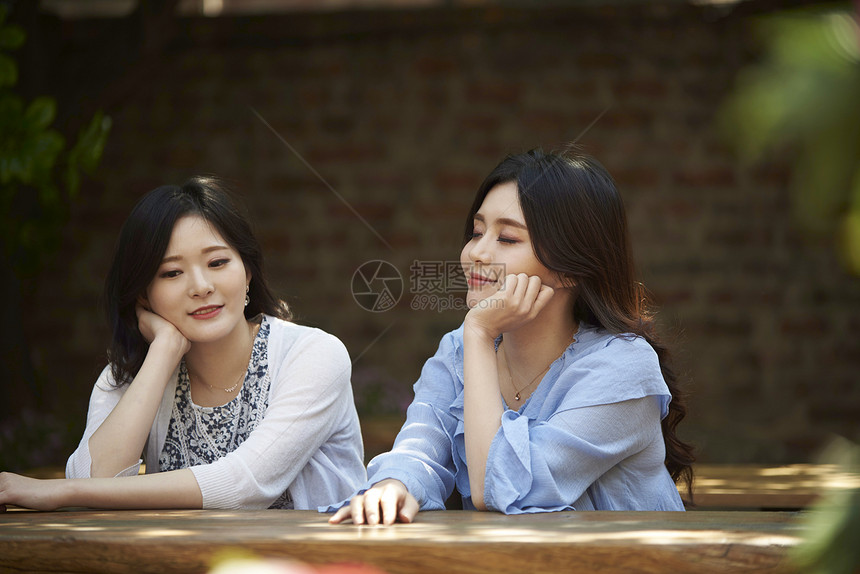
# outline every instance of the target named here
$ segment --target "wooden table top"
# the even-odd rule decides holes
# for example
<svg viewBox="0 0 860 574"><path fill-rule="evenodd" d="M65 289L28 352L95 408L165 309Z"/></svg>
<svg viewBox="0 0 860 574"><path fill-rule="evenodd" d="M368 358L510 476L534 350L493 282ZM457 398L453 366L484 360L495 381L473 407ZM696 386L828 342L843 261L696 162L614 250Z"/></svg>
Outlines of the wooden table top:
<svg viewBox="0 0 860 574"><path fill-rule="evenodd" d="M516 516L464 511L421 512L414 523L382 527L327 524L327 516L313 511L119 511L73 510L56 512L11 511L0 515L0 571L31 572L206 572L220 552L236 550L268 558L289 558L312 564L359 563L372 565L390 574L442 572L546 573L569 572L633 573L786 572L788 549L798 544L805 528L797 513L737 511L713 512L566 512Z"/></svg>

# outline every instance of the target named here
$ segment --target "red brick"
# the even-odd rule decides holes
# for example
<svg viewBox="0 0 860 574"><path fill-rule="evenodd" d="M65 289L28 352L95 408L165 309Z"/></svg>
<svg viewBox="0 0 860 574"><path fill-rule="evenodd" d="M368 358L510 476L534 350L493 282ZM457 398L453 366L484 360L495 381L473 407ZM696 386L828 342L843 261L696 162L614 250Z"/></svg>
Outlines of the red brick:
<svg viewBox="0 0 860 574"><path fill-rule="evenodd" d="M709 303L721 305L732 304L737 303L739 298L737 292L731 289L722 289L720 290L713 291L708 294L707 299Z"/></svg>
<svg viewBox="0 0 860 574"><path fill-rule="evenodd" d="M588 71L617 70L624 68L627 62L626 58L613 54L601 52L595 53L583 53L575 56L574 60L577 66Z"/></svg>
<svg viewBox="0 0 860 574"><path fill-rule="evenodd" d="M598 92L596 82L589 79L582 78L575 81L564 82L561 87L559 96L563 98L567 96L579 99L580 98L588 98L596 96Z"/></svg>
<svg viewBox="0 0 860 574"><path fill-rule="evenodd" d="M385 236L386 241L395 249L407 248L411 249L417 247L419 244L418 236L414 233L410 232L395 232L391 233L386 233Z"/></svg>
<svg viewBox="0 0 860 574"><path fill-rule="evenodd" d="M710 168L690 169L678 171L674 174L673 179L674 183L678 185L697 187L732 187L737 185L737 180L733 169L719 167L721 168Z"/></svg>
<svg viewBox="0 0 860 574"><path fill-rule="evenodd" d="M612 170L612 175L616 182L621 187L651 188L657 186L660 182L661 175L657 169L650 167L623 167Z"/></svg>
<svg viewBox="0 0 860 574"><path fill-rule="evenodd" d="M701 215L702 209L701 204L692 198L690 199L676 199L667 201L664 205L665 214L678 218L687 219L695 218Z"/></svg>
<svg viewBox="0 0 860 574"><path fill-rule="evenodd" d="M369 160L382 159L384 155L380 145L340 144L333 144L311 148L304 157L313 165L315 163L355 163Z"/></svg>
<svg viewBox="0 0 860 574"><path fill-rule="evenodd" d="M446 170L438 173L434 178L434 185L435 189L442 192L449 191L460 194L462 190L466 190L475 191L482 180L483 176L477 174L473 171L458 171Z"/></svg>
<svg viewBox="0 0 860 574"><path fill-rule="evenodd" d="M407 189L415 185L416 182L412 181L406 176L400 173L387 172L383 170L374 170L368 173L362 173L355 176L355 181L358 187L362 189Z"/></svg>
<svg viewBox="0 0 860 574"><path fill-rule="evenodd" d="M633 98L637 97L652 98L661 98L665 96L667 92L667 85L665 80L649 79L620 80L613 84L613 93L622 98Z"/></svg>
<svg viewBox="0 0 860 574"><path fill-rule="evenodd" d="M529 131L556 131L572 124L572 120L569 114L560 112L540 111L532 111L521 115L520 120L525 128Z"/></svg>
<svg viewBox="0 0 860 574"><path fill-rule="evenodd" d="M351 202L347 200L348 205L340 201L336 203L332 202L329 206L327 210L328 215L334 218L355 218L355 211L367 220L371 220L390 219L394 213L394 207L391 203L369 202L364 201L360 202Z"/></svg>
<svg viewBox="0 0 860 574"><path fill-rule="evenodd" d="M726 247L737 247L764 246L773 244L773 234L771 229L758 229L750 227L739 227L732 229L725 229L713 230L706 233L706 242L712 245L716 244Z"/></svg>
<svg viewBox="0 0 860 574"><path fill-rule="evenodd" d="M595 126L604 129L612 128L628 130L642 129L650 127L654 120L654 114L650 111L643 109L617 108L609 111L601 117ZM579 120L585 119L582 115ZM587 123L582 125L588 125Z"/></svg>
<svg viewBox="0 0 860 574"><path fill-rule="evenodd" d="M465 95L467 100L470 104L491 104L512 105L520 102L521 98L521 90L520 86L511 82L476 82L467 86Z"/></svg>
<svg viewBox="0 0 860 574"><path fill-rule="evenodd" d="M779 187L786 187L790 180L791 173L787 166L765 165L759 165L754 168L751 173L753 182L758 185L765 185Z"/></svg>
<svg viewBox="0 0 860 574"><path fill-rule="evenodd" d="M287 253L290 249L291 244L290 237L285 234L278 234L268 233L261 236L260 239L264 253L270 254L269 257L275 257Z"/></svg>
<svg viewBox="0 0 860 574"><path fill-rule="evenodd" d="M464 219L467 214L469 205L464 202L452 202L439 202L427 204L420 204L415 206L415 212L420 220L445 220L458 221Z"/></svg>
<svg viewBox="0 0 860 574"><path fill-rule="evenodd" d="M458 66L458 62L449 58L444 57L426 56L417 58L413 65L414 69L420 74L426 76L433 76L446 75L456 70Z"/></svg>
<svg viewBox="0 0 860 574"><path fill-rule="evenodd" d="M465 130L473 130L481 132L488 132L498 130L502 124L502 119L497 116L483 115L476 113L471 113L458 119L458 124Z"/></svg>
<svg viewBox="0 0 860 574"><path fill-rule="evenodd" d="M319 277L319 267L315 265L291 265L289 268L289 277L291 283L299 283L306 284L311 281L316 281Z"/></svg>
<svg viewBox="0 0 860 574"><path fill-rule="evenodd" d="M828 323L825 319L818 317L793 317L783 319L780 323L780 331L785 334L790 335L807 335L824 335L829 329Z"/></svg>
<svg viewBox="0 0 860 574"><path fill-rule="evenodd" d="M681 288L673 290L662 290L653 292L653 296L658 305L675 305L682 303L690 302L693 298L692 290Z"/></svg>

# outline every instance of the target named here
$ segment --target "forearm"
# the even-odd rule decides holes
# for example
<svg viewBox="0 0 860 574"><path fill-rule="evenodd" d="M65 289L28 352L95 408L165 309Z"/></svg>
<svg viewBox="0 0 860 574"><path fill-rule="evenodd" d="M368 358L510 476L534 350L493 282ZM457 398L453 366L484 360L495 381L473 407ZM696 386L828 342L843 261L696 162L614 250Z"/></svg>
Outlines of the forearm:
<svg viewBox="0 0 860 574"><path fill-rule="evenodd" d="M190 508L199 509L203 507L202 495L196 480L190 468L174 471L122 478L102 478L71 480L69 502L63 506L82 506L98 508L123 509L154 508Z"/></svg>
<svg viewBox="0 0 860 574"><path fill-rule="evenodd" d="M168 472L121 478L99 478L39 480L6 473L0 474L0 504L8 504L41 510L52 510L65 507L84 507L114 509L137 509L158 508L162 509L185 508L202 508L202 493L190 468Z"/></svg>
<svg viewBox="0 0 860 574"><path fill-rule="evenodd" d="M482 332L470 329L468 323L464 331L464 429L466 453L472 502L477 509L486 510L483 497L488 453L493 440L500 427L501 416L504 411L498 382L498 373L493 338Z"/></svg>
<svg viewBox="0 0 860 574"><path fill-rule="evenodd" d="M88 446L91 459L90 477L113 477L121 471L136 464L139 460L163 396L165 388L181 357L169 343L157 341L152 344L140 370L121 399L89 439Z"/></svg>

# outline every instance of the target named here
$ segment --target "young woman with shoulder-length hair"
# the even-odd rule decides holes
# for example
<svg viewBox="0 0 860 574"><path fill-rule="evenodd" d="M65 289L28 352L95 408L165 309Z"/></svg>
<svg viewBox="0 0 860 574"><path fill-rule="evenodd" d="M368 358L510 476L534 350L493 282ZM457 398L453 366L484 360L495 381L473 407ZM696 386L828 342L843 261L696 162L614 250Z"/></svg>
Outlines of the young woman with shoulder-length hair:
<svg viewBox="0 0 860 574"><path fill-rule="evenodd" d="M66 478L87 480L36 480L8 473L0 473L0 503L43 509L73 506L112 508L313 508L342 499L365 480L362 441L350 383L351 363L341 341L323 331L291 323L289 309L273 295L264 277L262 253L248 223L219 181L197 176L181 186L162 186L140 199L122 228L105 287L105 304L112 333L108 362L92 392L84 437L66 465ZM146 475L139 476L140 463L146 461Z"/></svg>
<svg viewBox="0 0 860 574"><path fill-rule="evenodd" d="M504 159L481 184L467 219L461 262L468 284L467 303L470 308L461 327L444 336L434 357L428 360L415 387L415 397L392 450L373 459L368 468L369 480L349 502L328 508L336 513L329 521L377 524L412 520L419 510L442 509L455 487L466 509L493 510L509 514L569 510L684 510L675 482L691 483L692 448L677 437L676 427L685 415L684 402L665 347L657 337L644 290L635 275L623 204L612 178L598 162L582 153L548 154L535 150Z"/></svg>

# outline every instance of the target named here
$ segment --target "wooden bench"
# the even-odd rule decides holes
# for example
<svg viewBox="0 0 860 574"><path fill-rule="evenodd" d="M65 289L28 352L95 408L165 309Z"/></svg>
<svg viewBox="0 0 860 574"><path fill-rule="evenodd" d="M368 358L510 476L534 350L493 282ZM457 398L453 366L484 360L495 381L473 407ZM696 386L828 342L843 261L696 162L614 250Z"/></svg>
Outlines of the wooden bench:
<svg viewBox="0 0 860 574"><path fill-rule="evenodd" d="M265 557L289 558L313 564L362 563L375 566L390 574L435 573L549 573L570 572L633 573L790 572L787 556L789 549L799 543L805 528L795 512L566 512L519 516L464 511L422 512L414 523L383 527L326 524L327 516L310 511L74 511L50 512L11 511L0 515L0 570L19 572L136 572L171 573L206 572L220 552L233 550Z"/></svg>
<svg viewBox="0 0 860 574"><path fill-rule="evenodd" d="M703 509L734 509L787 510L806 508L826 492L833 489L860 488L860 475L847 473L835 465L827 464L799 464L779 466L768 466L749 464L702 464L695 467L694 491L694 501L697 507Z"/></svg>

